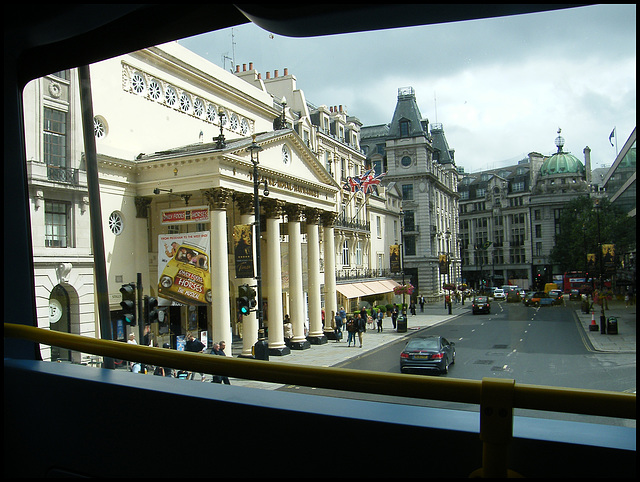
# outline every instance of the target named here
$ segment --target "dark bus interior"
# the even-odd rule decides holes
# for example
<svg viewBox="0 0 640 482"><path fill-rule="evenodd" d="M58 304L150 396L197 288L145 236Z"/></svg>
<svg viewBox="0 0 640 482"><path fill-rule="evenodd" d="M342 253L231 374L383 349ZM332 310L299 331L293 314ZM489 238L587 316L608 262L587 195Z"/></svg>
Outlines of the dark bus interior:
<svg viewBox="0 0 640 482"><path fill-rule="evenodd" d="M130 377L127 373L42 361L37 341L4 336L4 476L19 477L469 477L484 465L478 413L328 397L312 396L232 386L217 394L196 383L169 384L160 377ZM361 4L332 5L132 4L67 4L52 6L17 4L5 16L4 228L5 254L4 284L5 288L4 322L36 327L29 200L25 161L22 89L29 80L64 69L73 68L160 43L252 21L262 27L280 35L307 36L467 20L576 6L532 4L528 5L444 4L371 5ZM613 427L530 418L519 421L507 451L509 473L532 477L636 477L636 448L608 445L606 441L616 437Z"/></svg>

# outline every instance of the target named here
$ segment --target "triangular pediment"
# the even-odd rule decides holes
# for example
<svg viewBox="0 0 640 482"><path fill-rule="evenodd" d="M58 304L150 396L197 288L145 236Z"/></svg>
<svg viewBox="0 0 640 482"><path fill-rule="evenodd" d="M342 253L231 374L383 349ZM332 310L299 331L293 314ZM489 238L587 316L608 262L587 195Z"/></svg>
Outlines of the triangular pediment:
<svg viewBox="0 0 640 482"><path fill-rule="evenodd" d="M227 148L222 164L229 162L235 165L237 177L242 178L244 172L250 172L251 182L253 178L253 164L250 149L253 144L261 148L254 151L254 157L257 161L259 180L267 180L270 196L289 202L301 202L310 206L326 208L335 204L336 194L340 191L340 187L296 132L290 129L286 129L257 134L253 137L237 140Z"/></svg>
<svg viewBox="0 0 640 482"><path fill-rule="evenodd" d="M293 130L288 129L258 134L255 136L255 143L262 148L258 152L260 170L267 170L280 173L283 177L293 177L305 182L330 185L340 189L337 184L318 160L316 155L308 148L302 140ZM247 158L250 162L250 153L248 149L254 141L254 138L245 138L242 142L238 142L238 148L232 151L235 155Z"/></svg>
<svg viewBox="0 0 640 482"><path fill-rule="evenodd" d="M136 162L139 173L138 180L147 185L146 190L171 184L174 192L178 192L181 184L190 190L205 189L215 186L227 188L236 192L253 193L254 185L253 180L254 166L249 148L254 144L260 147L253 154L257 156L258 180L267 180L270 196L286 202L297 203L325 210L334 210L339 186L296 132L290 129L285 129L256 134L255 136L226 140L222 147L215 143L195 144L139 157ZM171 178L174 167L179 174ZM264 184L259 192L263 192ZM147 194L141 190L139 194Z"/></svg>

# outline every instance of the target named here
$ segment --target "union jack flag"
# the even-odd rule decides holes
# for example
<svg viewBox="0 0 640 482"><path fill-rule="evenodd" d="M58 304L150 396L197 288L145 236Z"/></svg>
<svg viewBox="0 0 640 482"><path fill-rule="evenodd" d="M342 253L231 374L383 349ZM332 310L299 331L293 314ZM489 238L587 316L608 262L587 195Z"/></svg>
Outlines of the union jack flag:
<svg viewBox="0 0 640 482"><path fill-rule="evenodd" d="M361 179L357 178L348 177L343 187L344 190L348 190L352 192L355 192L361 189Z"/></svg>
<svg viewBox="0 0 640 482"><path fill-rule="evenodd" d="M383 173L374 177L375 171L371 170L365 173L361 179L361 188L366 195L369 191L373 191L375 186L379 185L382 178L386 173Z"/></svg>

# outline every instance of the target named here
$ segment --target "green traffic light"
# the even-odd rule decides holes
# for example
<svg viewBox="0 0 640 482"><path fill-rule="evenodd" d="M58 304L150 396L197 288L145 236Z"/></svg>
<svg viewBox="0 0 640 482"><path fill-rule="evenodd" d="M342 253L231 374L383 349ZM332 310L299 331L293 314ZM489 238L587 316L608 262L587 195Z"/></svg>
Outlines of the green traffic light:
<svg viewBox="0 0 640 482"><path fill-rule="evenodd" d="M126 324L133 326L136 324L136 290L135 283L129 283L121 286L120 291L122 295L122 300L120 304L122 308L122 315Z"/></svg>

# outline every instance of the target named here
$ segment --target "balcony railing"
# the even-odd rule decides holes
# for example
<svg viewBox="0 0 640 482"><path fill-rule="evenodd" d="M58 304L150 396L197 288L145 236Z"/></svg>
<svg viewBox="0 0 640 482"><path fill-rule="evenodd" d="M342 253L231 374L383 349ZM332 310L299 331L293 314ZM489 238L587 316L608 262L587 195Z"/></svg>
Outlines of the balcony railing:
<svg viewBox="0 0 640 482"><path fill-rule="evenodd" d="M47 165L47 179L51 181L56 182L78 186L79 184L79 176L78 169L62 167L51 165Z"/></svg>
<svg viewBox="0 0 640 482"><path fill-rule="evenodd" d="M353 220L347 219L347 217L341 214L336 221L335 226L345 228L363 231L370 231L370 222L361 222L357 220Z"/></svg>
<svg viewBox="0 0 640 482"><path fill-rule="evenodd" d="M387 269L356 268L351 269L349 268L336 269L336 281L355 280L366 280L379 278L383 278L387 279L392 278L392 273Z"/></svg>

